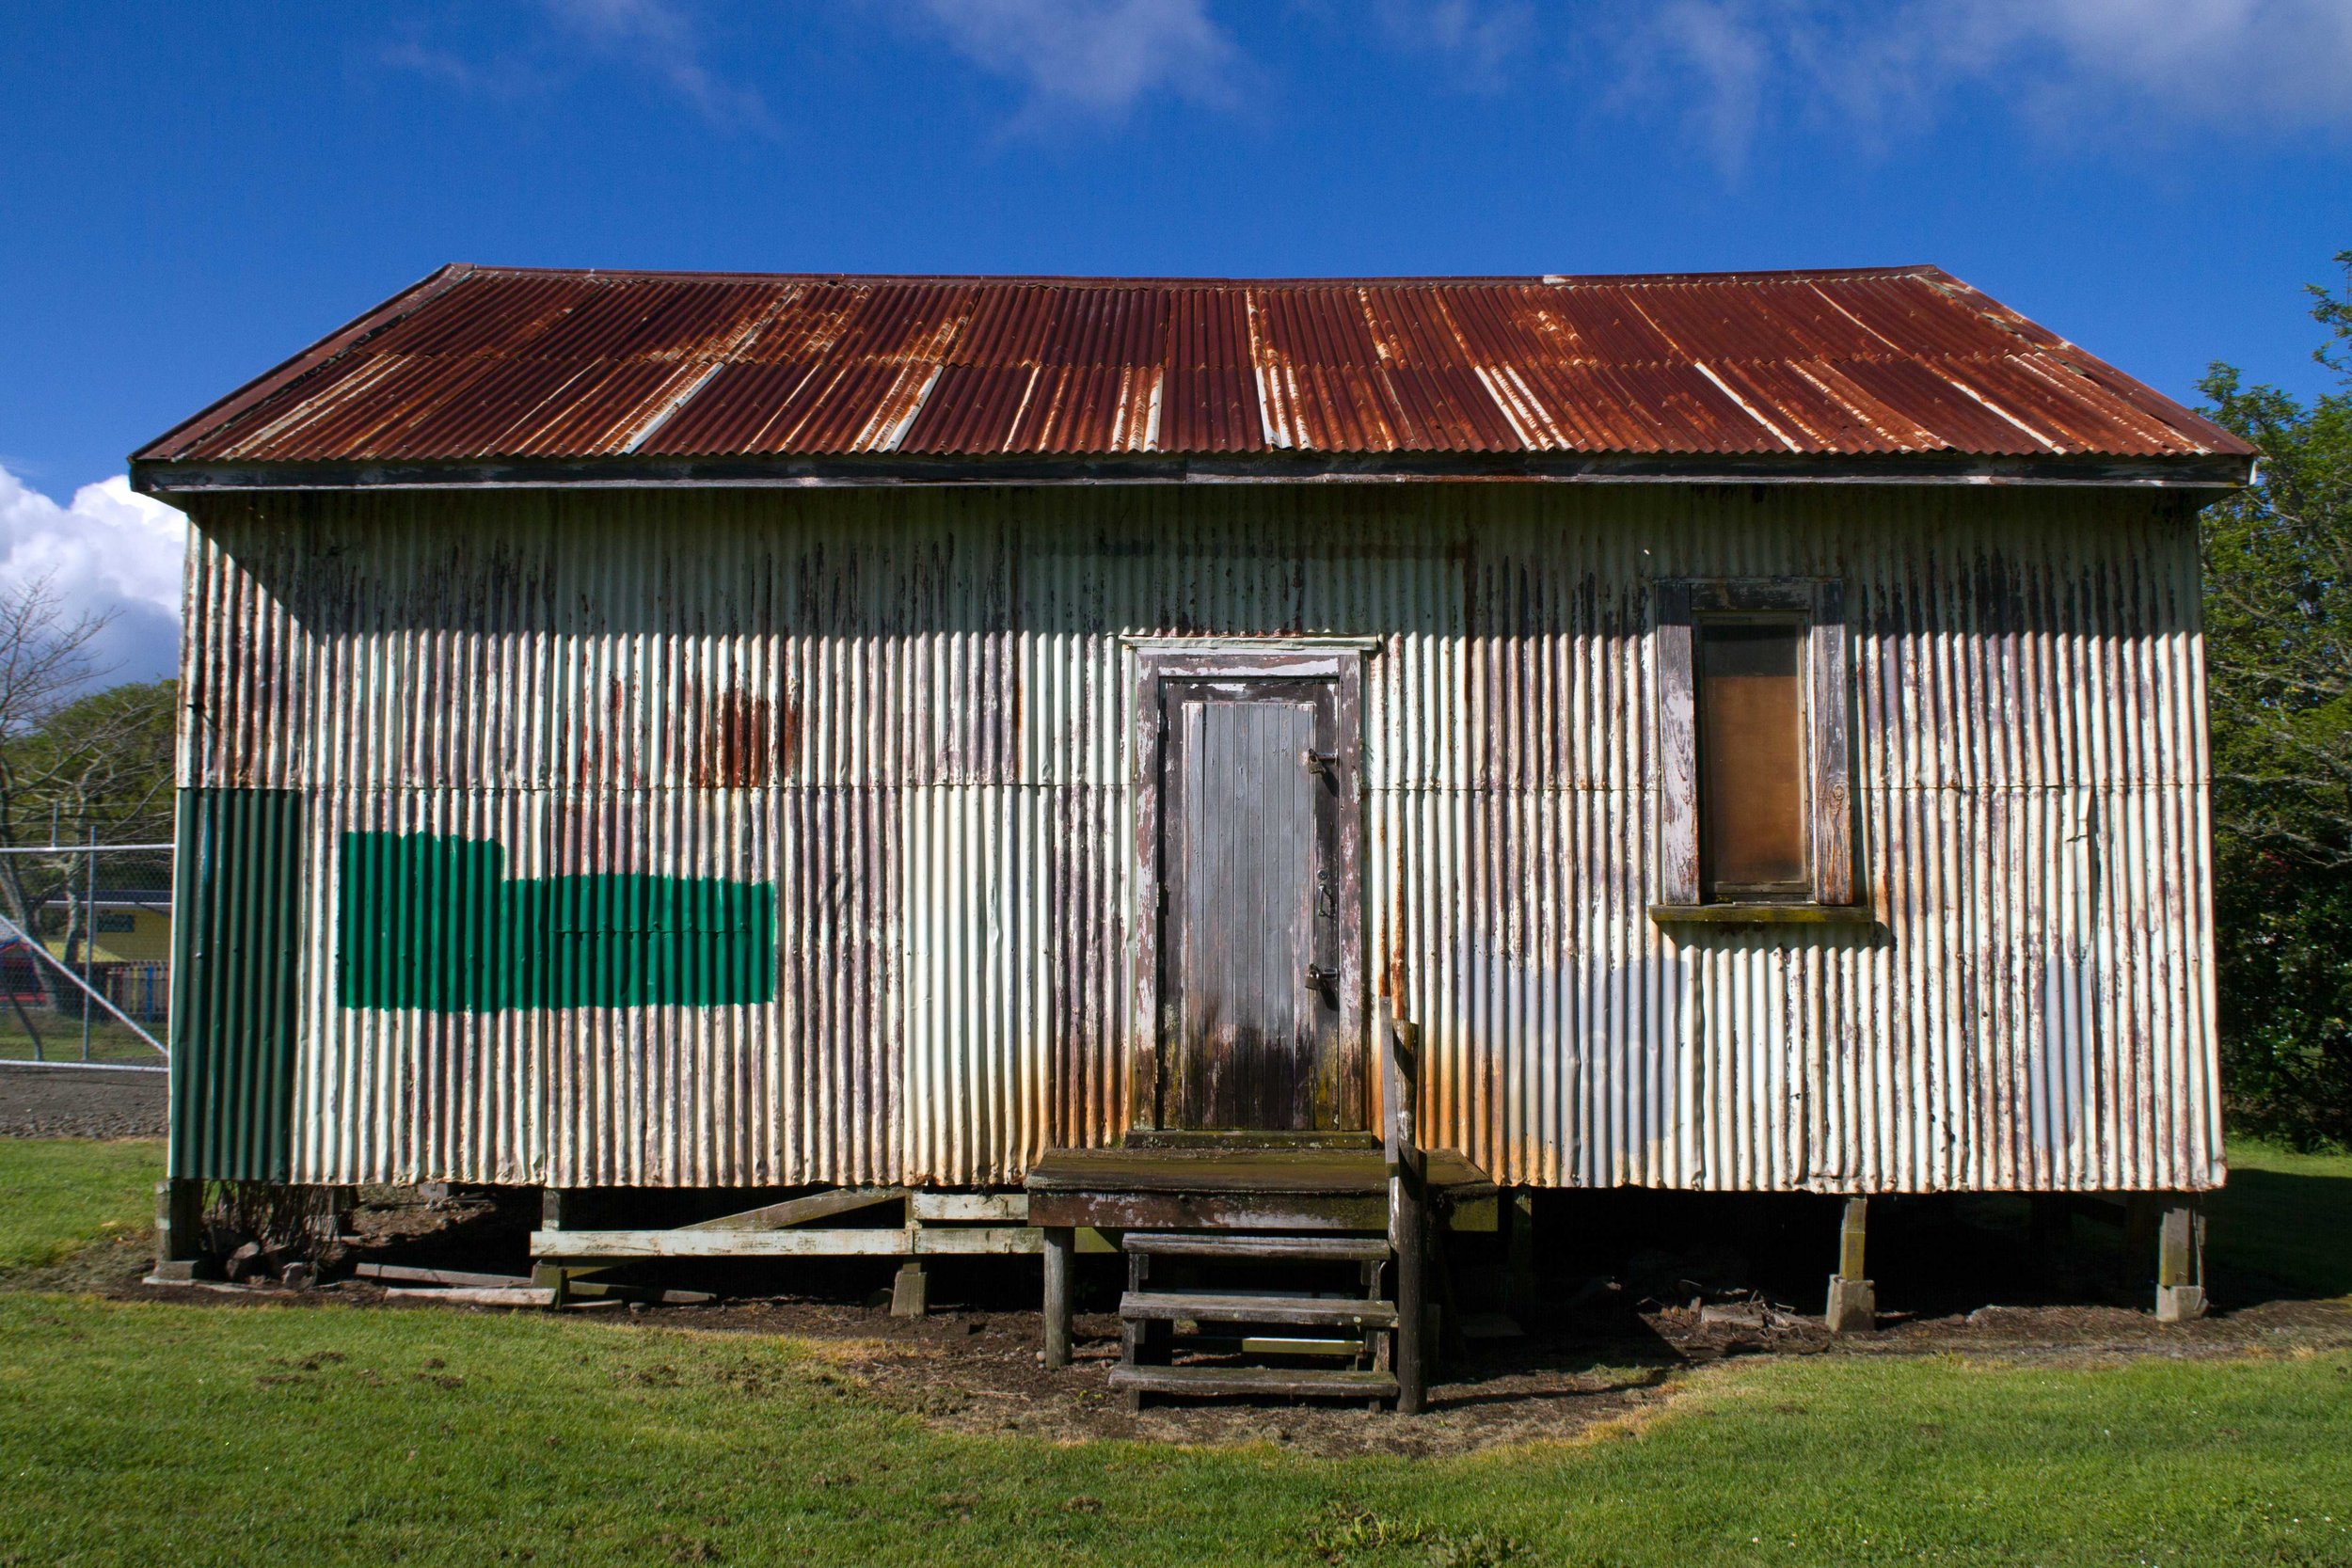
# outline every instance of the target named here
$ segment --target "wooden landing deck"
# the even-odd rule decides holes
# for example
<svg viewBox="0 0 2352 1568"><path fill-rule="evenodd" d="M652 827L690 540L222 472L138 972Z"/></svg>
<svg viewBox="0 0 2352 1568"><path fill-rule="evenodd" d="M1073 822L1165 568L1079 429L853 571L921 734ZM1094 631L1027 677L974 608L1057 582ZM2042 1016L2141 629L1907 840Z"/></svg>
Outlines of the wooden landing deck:
<svg viewBox="0 0 2352 1568"><path fill-rule="evenodd" d="M1048 1151L1026 1178L1030 1224L1040 1227L1088 1227L1099 1229L1200 1229L1236 1228L1380 1231L1388 1225L1388 1177L1378 1148L1283 1148L1187 1149L1109 1148ZM1491 1229L1495 1223L1496 1186L1486 1173L1455 1150L1432 1150L1425 1154L1429 1192L1454 1229Z"/></svg>

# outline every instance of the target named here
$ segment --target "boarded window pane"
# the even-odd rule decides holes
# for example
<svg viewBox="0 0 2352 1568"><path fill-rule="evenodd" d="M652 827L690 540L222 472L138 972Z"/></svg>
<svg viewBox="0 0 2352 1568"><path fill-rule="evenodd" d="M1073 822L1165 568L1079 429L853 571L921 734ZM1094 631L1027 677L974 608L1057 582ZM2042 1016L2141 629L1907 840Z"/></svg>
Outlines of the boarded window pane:
<svg viewBox="0 0 2352 1568"><path fill-rule="evenodd" d="M1725 897L1743 893L1802 893L1806 878L1802 725L1799 678L1802 628L1793 625L1707 626L1698 637L1702 854L1710 888Z"/></svg>

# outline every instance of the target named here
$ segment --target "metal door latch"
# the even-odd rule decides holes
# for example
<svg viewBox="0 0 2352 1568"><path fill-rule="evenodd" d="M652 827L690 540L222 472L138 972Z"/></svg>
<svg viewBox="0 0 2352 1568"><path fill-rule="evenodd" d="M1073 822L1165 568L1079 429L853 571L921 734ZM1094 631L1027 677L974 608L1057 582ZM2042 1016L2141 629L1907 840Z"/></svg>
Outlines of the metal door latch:
<svg viewBox="0 0 2352 1568"><path fill-rule="evenodd" d="M1339 977L1337 970L1311 963L1305 966L1304 974L1307 984L1320 990L1334 983Z"/></svg>
<svg viewBox="0 0 2352 1568"><path fill-rule="evenodd" d="M1300 760L1306 770L1316 777L1328 777L1336 775L1338 760L1336 753L1322 753L1310 749L1300 752Z"/></svg>

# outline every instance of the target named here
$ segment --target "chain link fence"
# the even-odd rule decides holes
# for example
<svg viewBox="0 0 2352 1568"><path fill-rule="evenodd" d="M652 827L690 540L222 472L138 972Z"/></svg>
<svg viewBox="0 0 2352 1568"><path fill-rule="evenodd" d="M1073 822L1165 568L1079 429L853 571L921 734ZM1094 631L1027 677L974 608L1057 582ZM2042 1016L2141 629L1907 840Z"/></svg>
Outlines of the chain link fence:
<svg viewBox="0 0 2352 1568"><path fill-rule="evenodd" d="M109 845L91 843L0 847L0 1061L162 1069L166 1061L173 930L172 848L168 844Z"/></svg>

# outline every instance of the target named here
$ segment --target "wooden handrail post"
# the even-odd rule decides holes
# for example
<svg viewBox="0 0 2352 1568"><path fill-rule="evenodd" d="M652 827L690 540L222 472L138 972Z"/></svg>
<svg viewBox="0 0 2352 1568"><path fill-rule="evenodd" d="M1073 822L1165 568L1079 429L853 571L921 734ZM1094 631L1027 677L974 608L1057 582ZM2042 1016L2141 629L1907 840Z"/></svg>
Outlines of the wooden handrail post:
<svg viewBox="0 0 2352 1568"><path fill-rule="evenodd" d="M1395 1376L1398 1384L1397 1408L1400 1414L1418 1414L1423 1407L1428 1385L1425 1338L1427 1243L1424 1173L1417 1132L1418 1026L1401 1019L1383 1030L1384 1142L1387 1148L1390 1181L1390 1237L1397 1266Z"/></svg>

